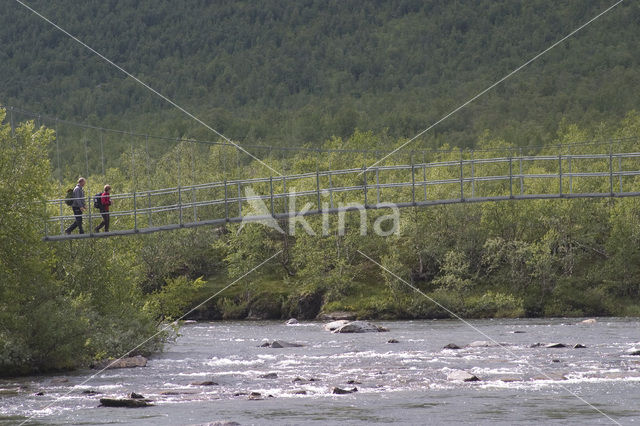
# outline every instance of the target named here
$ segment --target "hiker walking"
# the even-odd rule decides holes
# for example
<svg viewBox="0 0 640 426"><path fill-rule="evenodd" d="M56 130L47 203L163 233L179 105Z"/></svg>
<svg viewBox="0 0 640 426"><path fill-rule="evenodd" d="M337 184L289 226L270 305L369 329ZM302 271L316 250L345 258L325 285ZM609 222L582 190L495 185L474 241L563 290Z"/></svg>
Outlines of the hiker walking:
<svg viewBox="0 0 640 426"><path fill-rule="evenodd" d="M111 186L107 184L104 187L104 192L100 194L96 195L95 205L98 207L102 216L103 220L95 229L96 234L100 229L104 227L104 232L109 232L109 207L111 204L110 196Z"/></svg>
<svg viewBox="0 0 640 426"><path fill-rule="evenodd" d="M73 210L75 217L75 222L69 227L64 231L68 235L77 227L79 230L79 234L85 234L82 225L82 212L86 209L85 198L83 187L85 186L86 182L85 178L81 177L77 180L77 184L73 190L73 200L71 206Z"/></svg>

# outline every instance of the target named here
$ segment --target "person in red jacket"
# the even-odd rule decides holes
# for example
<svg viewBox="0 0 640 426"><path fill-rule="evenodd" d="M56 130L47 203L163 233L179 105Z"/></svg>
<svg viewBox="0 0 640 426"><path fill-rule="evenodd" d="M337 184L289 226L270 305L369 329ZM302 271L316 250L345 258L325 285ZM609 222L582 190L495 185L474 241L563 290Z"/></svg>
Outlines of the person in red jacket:
<svg viewBox="0 0 640 426"><path fill-rule="evenodd" d="M105 232L109 232L109 207L111 204L110 196L111 186L108 184L104 186L104 191L101 195L101 203L100 212L102 216L103 220L95 229L95 232L99 232L99 231L103 226Z"/></svg>

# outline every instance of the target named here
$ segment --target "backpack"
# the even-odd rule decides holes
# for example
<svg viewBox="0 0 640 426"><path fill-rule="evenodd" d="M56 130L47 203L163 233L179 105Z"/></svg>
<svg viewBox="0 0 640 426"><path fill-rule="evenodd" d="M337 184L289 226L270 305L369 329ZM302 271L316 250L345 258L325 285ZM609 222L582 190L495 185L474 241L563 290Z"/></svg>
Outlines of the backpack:
<svg viewBox="0 0 640 426"><path fill-rule="evenodd" d="M67 190L65 198L65 202L68 206L72 206L73 204L73 195L74 189L72 188Z"/></svg>
<svg viewBox="0 0 640 426"><path fill-rule="evenodd" d="M99 193L94 196L94 208L101 210L103 207L102 203L102 199L103 193Z"/></svg>

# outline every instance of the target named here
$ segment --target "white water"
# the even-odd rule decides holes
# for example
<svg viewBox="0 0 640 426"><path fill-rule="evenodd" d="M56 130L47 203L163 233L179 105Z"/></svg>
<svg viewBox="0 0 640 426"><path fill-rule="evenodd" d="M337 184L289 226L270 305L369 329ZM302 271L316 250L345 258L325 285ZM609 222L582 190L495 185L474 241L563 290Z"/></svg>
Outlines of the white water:
<svg viewBox="0 0 640 426"><path fill-rule="evenodd" d="M181 336L166 351L151 358L146 368L108 370L84 385L78 385L95 372L86 370L64 375L31 377L0 381L0 424L18 424L29 417L32 424L199 424L223 419L245 424L338 424L393 423L416 424L453 422L470 424L499 423L613 424L612 419L623 424L640 424L640 357L625 354L629 349L640 346L640 321L608 318L591 325L578 325L575 319L531 320L479 320L471 323L503 346L470 347L459 350L441 349L450 342L462 346L478 340L494 342L459 321L405 321L377 323L391 329L388 333L333 334L323 330L320 322L288 326L280 322L225 322L190 324L181 329ZM139 409L98 408L100 397L123 397L132 390L153 400L156 406ZM470 383L449 381L446 376L456 369L476 374L482 381ZM302 343L303 347L278 349L258 347L265 339ZM529 347L537 342L583 343L587 349ZM359 392L346 395L332 395L332 387L350 389L356 386ZM215 381L218 386L194 386L191 382ZM263 400L248 400L248 392L260 392ZM277 378L259 378L266 373L277 373ZM87 390L96 391L97 395L82 394ZM395 338L399 343L386 343Z"/></svg>

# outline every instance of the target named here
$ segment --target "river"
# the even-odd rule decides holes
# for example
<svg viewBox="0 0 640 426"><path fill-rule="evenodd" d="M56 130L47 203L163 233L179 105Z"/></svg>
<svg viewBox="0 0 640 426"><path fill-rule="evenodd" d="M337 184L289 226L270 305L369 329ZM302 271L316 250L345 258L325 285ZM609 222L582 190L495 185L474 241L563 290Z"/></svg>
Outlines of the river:
<svg viewBox="0 0 640 426"><path fill-rule="evenodd" d="M185 324L175 342L167 345L165 352L151 356L146 367L105 371L87 381L97 371L83 370L71 373L0 380L0 425L26 424L100 424L187 425L226 420L244 424L439 424L452 422L464 424L640 424L640 356L628 353L634 348L640 349L639 319L602 318L593 324L578 324L581 319L519 319L458 321L454 320L376 322L390 330L382 333L336 334L323 330L322 323L311 321L289 326L281 322L218 322ZM98 407L100 397L123 397L134 391L152 400L155 406L135 409ZM448 379L454 370L465 370L481 379L472 383ZM279 340L305 345L291 348L259 347L266 340ZM558 342L568 346L563 348L530 347L535 344ZM358 389L355 393L340 395L331 393L333 388ZM213 380L216 385L202 386L193 383ZM442 349L451 342L463 349ZM260 393L256 400L250 399L250 392ZM572 348L579 343L586 348Z"/></svg>

